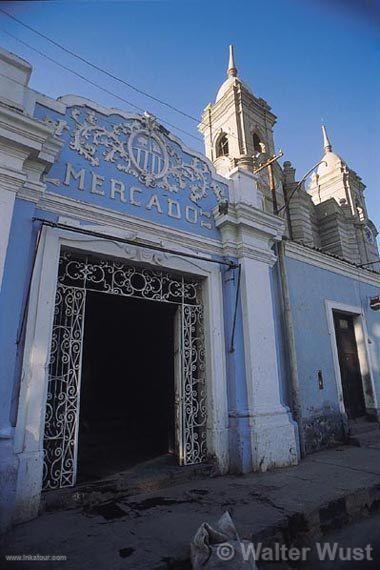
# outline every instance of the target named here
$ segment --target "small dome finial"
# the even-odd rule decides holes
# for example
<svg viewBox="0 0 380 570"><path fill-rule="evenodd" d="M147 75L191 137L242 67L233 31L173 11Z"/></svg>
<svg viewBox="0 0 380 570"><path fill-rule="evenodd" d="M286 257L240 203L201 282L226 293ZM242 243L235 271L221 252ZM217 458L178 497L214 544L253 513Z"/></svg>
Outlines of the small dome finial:
<svg viewBox="0 0 380 570"><path fill-rule="evenodd" d="M322 124L323 143L325 152L330 152L332 151L332 147L331 143L327 134L326 128L324 124Z"/></svg>
<svg viewBox="0 0 380 570"><path fill-rule="evenodd" d="M227 72L228 77L236 77L237 75L237 69L235 65L234 56L234 49L232 44L230 44L229 47L229 60Z"/></svg>

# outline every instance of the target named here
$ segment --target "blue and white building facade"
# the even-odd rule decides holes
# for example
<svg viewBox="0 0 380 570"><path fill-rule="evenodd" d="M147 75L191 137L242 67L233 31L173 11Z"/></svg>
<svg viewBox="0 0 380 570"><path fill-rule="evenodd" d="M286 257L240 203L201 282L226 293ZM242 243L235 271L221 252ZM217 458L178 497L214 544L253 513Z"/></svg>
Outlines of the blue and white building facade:
<svg viewBox="0 0 380 570"><path fill-rule="evenodd" d="M0 140L0 454L3 527L37 516L42 493L76 485L82 411L87 404L80 388L86 364L82 357L87 322L86 303L92 293L169 306L174 329L172 346L174 431L173 452L180 466L211 461L221 473L242 473L298 464L303 453L310 453L344 438L348 424L347 401L335 326L336 312L352 320L362 381L365 415L378 422L380 394L380 314L370 306L380 293L376 231L366 212L362 181L333 151L325 132L324 157L307 192L303 186L294 194L290 208L275 216L265 169L255 175L256 166L274 153L273 128L276 119L267 104L240 81L231 52L227 78L214 102L206 108L199 128L204 135L207 158L189 149L149 114L133 115L70 95L54 100L29 88L30 64L1 49ZM291 163L273 167L279 209L297 184ZM119 362L125 383L149 381L131 373L125 360ZM140 358L149 358L150 345L141 347ZM104 377L104 392L110 380Z"/></svg>

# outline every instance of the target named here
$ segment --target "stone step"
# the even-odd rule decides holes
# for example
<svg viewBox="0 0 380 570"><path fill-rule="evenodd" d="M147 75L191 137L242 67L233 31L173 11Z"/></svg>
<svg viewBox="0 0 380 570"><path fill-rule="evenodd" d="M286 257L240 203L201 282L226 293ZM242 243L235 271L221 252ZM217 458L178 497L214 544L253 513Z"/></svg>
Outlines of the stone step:
<svg viewBox="0 0 380 570"><path fill-rule="evenodd" d="M349 436L348 441L349 445L354 445L358 447L364 447L376 449L380 449L380 429L371 431L357 434Z"/></svg>
<svg viewBox="0 0 380 570"><path fill-rule="evenodd" d="M217 475L214 466L206 463L184 466L173 465L170 458L167 462L167 457L163 456L137 465L133 468L117 473L112 476L93 482L79 484L73 487L43 492L41 503L41 512L71 508L80 506L86 509L95 504L102 504L108 501L131 495L167 488L196 479L213 477Z"/></svg>
<svg viewBox="0 0 380 570"><path fill-rule="evenodd" d="M349 435L353 435L370 432L374 431L379 430L380 425L376 421L372 421L366 418L362 419L356 420L349 420Z"/></svg>

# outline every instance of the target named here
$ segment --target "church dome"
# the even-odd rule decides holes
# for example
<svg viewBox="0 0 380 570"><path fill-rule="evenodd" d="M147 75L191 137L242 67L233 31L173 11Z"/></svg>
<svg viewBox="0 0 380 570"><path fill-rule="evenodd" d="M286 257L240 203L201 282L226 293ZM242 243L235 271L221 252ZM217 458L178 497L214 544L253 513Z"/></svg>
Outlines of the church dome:
<svg viewBox="0 0 380 570"><path fill-rule="evenodd" d="M331 151L326 151L322 159L323 162L318 166L317 171L318 175L324 175L327 171L332 170L341 165L345 162L338 155Z"/></svg>
<svg viewBox="0 0 380 570"><path fill-rule="evenodd" d="M229 76L224 82L219 89L217 93L215 102L217 102L225 95L227 91L235 85L241 84L249 93L253 94L250 88L243 82L237 77L233 76Z"/></svg>

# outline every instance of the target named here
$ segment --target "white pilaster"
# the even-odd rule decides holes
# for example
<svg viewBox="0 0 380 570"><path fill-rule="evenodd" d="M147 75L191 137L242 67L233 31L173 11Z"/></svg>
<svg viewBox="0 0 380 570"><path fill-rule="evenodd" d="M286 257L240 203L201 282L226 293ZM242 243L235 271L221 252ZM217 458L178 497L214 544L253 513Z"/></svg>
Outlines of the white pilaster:
<svg viewBox="0 0 380 570"><path fill-rule="evenodd" d="M0 48L0 200L0 292L1 289L6 255L16 195L37 200L45 186L41 182L41 175L48 170L57 156L62 145L53 135L52 128L32 118L25 113L23 105L28 89L27 85L31 71L31 66L16 56Z"/></svg>
<svg viewBox="0 0 380 570"><path fill-rule="evenodd" d="M9 238L10 229L13 213L15 198L15 193L7 190L0 187L0 293L2 284L5 261Z"/></svg>
<svg viewBox="0 0 380 570"><path fill-rule="evenodd" d="M1 80L0 101L15 109L23 110L25 106L25 100L28 84L32 70L32 66L27 62L21 58L1 48L0 49L0 62Z"/></svg>
<svg viewBox="0 0 380 570"><path fill-rule="evenodd" d="M231 202L237 203L237 202L252 206L259 209L263 209L263 196L261 192L257 187L255 175L247 170L247 169L237 166L229 173L229 177L232 181L231 190Z"/></svg>
<svg viewBox="0 0 380 570"><path fill-rule="evenodd" d="M3 282L8 246L11 235L15 201L18 196L37 202L45 187L41 179L42 175L47 172L58 156L62 143L54 138L52 128L28 115L25 109L25 103L29 92L28 83L32 67L26 62L0 48L0 295L7 295ZM11 405L14 388L14 378L12 372L7 375L1 370L0 395L0 528L0 532L9 526L13 507L17 474L19 463L14 452L14 428L11 424ZM7 307L8 298L4 298L4 303Z"/></svg>
<svg viewBox="0 0 380 570"><path fill-rule="evenodd" d="M244 335L245 357L247 376L247 387L251 417L251 429L253 466L254 470L265 470L269 467L287 465L297 463L297 447L295 429L288 412L281 402L280 396L279 375L276 352L276 339L273 316L273 306L270 277L270 265L265 262L243 257L241 261L242 266L241 291L242 306L244 321Z"/></svg>
<svg viewBox="0 0 380 570"><path fill-rule="evenodd" d="M241 297L243 321L246 378L250 421L252 453L252 469L264 471L271 467L297 464L298 458L297 429L287 409L281 401L279 372L277 363L276 338L270 269L277 260L271 248L275 241L281 239L284 230L283 221L278 218L250 205L239 202L245 194L245 188L240 191L239 186L235 185L234 204L230 204L227 214L215 213L216 223L221 231L226 253L238 257L241 267Z"/></svg>

